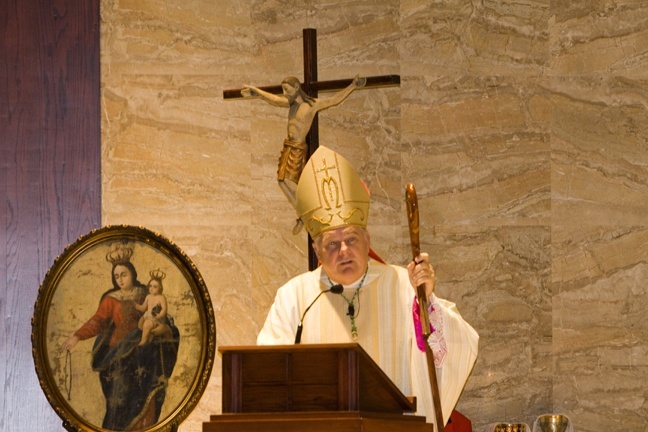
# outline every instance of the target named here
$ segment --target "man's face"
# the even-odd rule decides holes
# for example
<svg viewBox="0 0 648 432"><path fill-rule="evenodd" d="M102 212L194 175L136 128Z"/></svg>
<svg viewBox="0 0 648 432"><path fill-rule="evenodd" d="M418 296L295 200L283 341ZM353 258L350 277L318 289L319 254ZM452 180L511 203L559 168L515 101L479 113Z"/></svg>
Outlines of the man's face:
<svg viewBox="0 0 648 432"><path fill-rule="evenodd" d="M349 285L359 279L363 275L366 270L367 263L369 258L370 240L368 232L361 228L353 226L339 228L325 232L314 241L314 250L321 264L323 269L332 281L345 285Z"/></svg>

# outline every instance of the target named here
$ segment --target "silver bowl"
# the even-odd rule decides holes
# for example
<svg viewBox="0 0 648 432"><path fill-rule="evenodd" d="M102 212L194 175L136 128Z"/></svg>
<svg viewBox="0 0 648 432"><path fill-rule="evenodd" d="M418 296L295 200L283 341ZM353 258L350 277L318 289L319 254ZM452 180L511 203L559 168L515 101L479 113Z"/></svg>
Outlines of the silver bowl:
<svg viewBox="0 0 648 432"><path fill-rule="evenodd" d="M563 415L558 414L556 415L542 415L537 419L537 423L539 427L542 432L565 432L569 424L569 418Z"/></svg>

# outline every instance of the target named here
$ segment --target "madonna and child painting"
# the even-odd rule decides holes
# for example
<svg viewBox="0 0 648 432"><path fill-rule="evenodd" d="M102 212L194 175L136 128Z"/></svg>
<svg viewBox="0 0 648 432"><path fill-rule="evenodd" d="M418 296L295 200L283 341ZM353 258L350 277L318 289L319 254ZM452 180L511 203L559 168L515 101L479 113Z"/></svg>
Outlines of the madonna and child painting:
<svg viewBox="0 0 648 432"><path fill-rule="evenodd" d="M211 368L215 335L213 313L206 289L198 272L185 255L172 244L156 244L164 239L142 228L118 227L113 237L109 228L68 248L51 269L39 293L34 320L33 338L35 362L46 394L64 422L84 427L99 428L112 431L143 430L172 422L170 416L186 403L188 394ZM151 238L138 238L147 233Z"/></svg>

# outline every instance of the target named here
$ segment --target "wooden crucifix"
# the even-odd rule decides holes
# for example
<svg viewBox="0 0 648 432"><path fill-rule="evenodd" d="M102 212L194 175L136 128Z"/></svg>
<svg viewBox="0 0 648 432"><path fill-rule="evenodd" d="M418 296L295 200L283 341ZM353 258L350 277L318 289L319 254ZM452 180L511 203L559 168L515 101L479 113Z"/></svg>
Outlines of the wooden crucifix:
<svg viewBox="0 0 648 432"><path fill-rule="evenodd" d="M396 75L374 76L363 78L346 79L327 81L318 81L317 66L317 45L315 29L303 29L304 71L304 83L291 83L292 87L299 86L306 96L314 99L318 97L319 92L329 92L340 91L334 100L333 96L324 100L324 109L337 104L344 100L355 88L373 88L392 87L400 85L400 76ZM284 147L281 158L289 158L294 157L287 153L303 152L303 162L309 159L319 145L318 116L318 110L314 110L312 121L308 120L310 125L303 143L301 139L292 142L289 122L289 137L284 143ZM286 99L273 99L273 95L280 95L284 93L284 85L276 85L254 88L252 87L226 90L222 91L224 99L241 99L259 96L263 96L267 101L275 105L289 107ZM283 178L297 182L294 177L299 175L301 171L295 175L290 169L283 169L281 159L278 178L280 185L293 205L291 194ZM308 262L309 270L315 269L318 264L317 258L312 248L312 240L309 234L308 245Z"/></svg>

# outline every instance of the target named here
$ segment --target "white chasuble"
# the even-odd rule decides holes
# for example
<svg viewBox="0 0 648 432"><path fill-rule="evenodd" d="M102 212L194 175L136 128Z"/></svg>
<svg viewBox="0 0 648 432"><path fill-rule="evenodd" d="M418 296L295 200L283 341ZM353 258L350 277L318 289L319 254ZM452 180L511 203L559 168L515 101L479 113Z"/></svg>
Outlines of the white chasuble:
<svg viewBox="0 0 648 432"><path fill-rule="evenodd" d="M426 354L417 347L412 311L415 292L409 281L407 270L401 267L382 264L371 260L367 274L359 288L360 281L344 289L344 294L324 293L308 311L303 321L302 344L341 343L353 342L349 313L349 303L343 297L351 301L357 289L353 305L358 338L356 342L364 349L401 391L405 396L417 396L417 415L426 415L428 422L434 422L435 417L427 367ZM436 370L439 384L443 414L446 422L455 406L476 360L478 336L472 327L461 318L454 304L432 295L428 302L435 308L430 320L436 330L430 337L430 344L435 351L435 357L438 361ZM294 343L296 331L303 313L319 293L330 288L331 283L320 268L294 278L278 290L275 300L257 340L258 345L288 345Z"/></svg>

